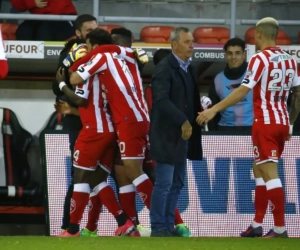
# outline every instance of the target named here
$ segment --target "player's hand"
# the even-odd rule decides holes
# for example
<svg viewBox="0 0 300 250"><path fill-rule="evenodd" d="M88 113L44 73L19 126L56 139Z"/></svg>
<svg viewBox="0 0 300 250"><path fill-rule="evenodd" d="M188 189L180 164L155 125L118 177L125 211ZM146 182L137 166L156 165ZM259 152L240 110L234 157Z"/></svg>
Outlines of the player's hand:
<svg viewBox="0 0 300 250"><path fill-rule="evenodd" d="M199 112L198 115L197 119L196 120L197 124L203 126L201 125L206 125L210 120L214 118L214 116L218 113L216 112L215 112L213 108L209 108L211 109L204 110L203 112Z"/></svg>
<svg viewBox="0 0 300 250"><path fill-rule="evenodd" d="M49 3L45 0L35 0L36 7L41 8L43 8L47 6L48 4Z"/></svg>
<svg viewBox="0 0 300 250"><path fill-rule="evenodd" d="M183 140L187 140L191 137L192 133L192 127L188 120L184 122L181 127L182 132L182 136Z"/></svg>
<svg viewBox="0 0 300 250"><path fill-rule="evenodd" d="M286 139L286 141L290 141L292 136L290 133Z"/></svg>
<svg viewBox="0 0 300 250"><path fill-rule="evenodd" d="M290 141L292 136L293 130L293 125L290 125L289 128L289 133L286 139L286 141Z"/></svg>
<svg viewBox="0 0 300 250"><path fill-rule="evenodd" d="M66 114L72 114L72 107L66 102L60 100L60 101L55 103L54 105L55 109L58 113L64 114L68 115Z"/></svg>
<svg viewBox="0 0 300 250"><path fill-rule="evenodd" d="M140 62L141 64L145 64L149 62L149 58L146 52L147 51L142 50L144 49L137 48L135 50L134 48L134 53L136 60Z"/></svg>
<svg viewBox="0 0 300 250"><path fill-rule="evenodd" d="M59 68L56 74L56 79L59 85L60 82L62 82L66 80L65 72L65 69L63 68Z"/></svg>
<svg viewBox="0 0 300 250"><path fill-rule="evenodd" d="M73 65L76 61L83 57L87 54L87 48L86 44L79 44L78 46L76 42L72 47L66 58L63 60L63 64L67 67L69 67Z"/></svg>

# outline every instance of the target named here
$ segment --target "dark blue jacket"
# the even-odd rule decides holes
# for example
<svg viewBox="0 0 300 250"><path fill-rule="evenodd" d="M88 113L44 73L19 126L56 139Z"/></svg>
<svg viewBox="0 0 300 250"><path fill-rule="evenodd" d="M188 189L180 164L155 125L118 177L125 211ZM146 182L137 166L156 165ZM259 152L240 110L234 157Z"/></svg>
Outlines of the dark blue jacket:
<svg viewBox="0 0 300 250"><path fill-rule="evenodd" d="M172 164L182 162L186 160L186 143L182 138L181 126L188 119L193 127L192 135L188 143L188 159L194 160L198 160L202 159L201 135L201 127L197 125L196 120L197 114L200 110L200 97L196 81L196 77L192 67L190 65L188 70L191 71L193 82L187 84L185 74L181 69L177 60L171 53L155 67L152 80L153 102L151 117L150 134L150 152L151 158L159 162ZM191 92L189 88L193 88ZM193 95L191 97L189 93Z"/></svg>

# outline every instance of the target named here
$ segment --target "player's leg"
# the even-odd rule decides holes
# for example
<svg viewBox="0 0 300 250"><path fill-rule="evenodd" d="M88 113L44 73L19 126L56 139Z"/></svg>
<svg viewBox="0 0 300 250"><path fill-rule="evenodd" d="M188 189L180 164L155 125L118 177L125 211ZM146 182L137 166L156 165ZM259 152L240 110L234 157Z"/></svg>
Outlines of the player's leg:
<svg viewBox="0 0 300 250"><path fill-rule="evenodd" d="M103 148L100 158L100 170L97 174L99 175L100 184L99 184L93 188L93 192L97 193L102 203L115 218L118 224L118 228L115 233L116 236L126 235L133 236L139 236L134 224L129 218L119 204L112 188L108 185L106 180L108 176L111 172L115 153L116 149L116 134L111 134L106 137L104 144L100 147Z"/></svg>
<svg viewBox="0 0 300 250"><path fill-rule="evenodd" d="M265 237L287 237L287 233L285 227L285 218L284 220L285 207L284 192L281 181L278 175L278 168L277 164L279 159L280 158L284 148L284 144L289 132L289 126L281 125L264 125L258 133L257 151L256 160L256 165L259 169L263 179L266 184L267 193L267 197L271 204L272 211L274 219L274 228L269 231Z"/></svg>
<svg viewBox="0 0 300 250"><path fill-rule="evenodd" d="M284 192L281 181L278 176L277 163L270 161L259 165L259 167L266 185L267 193L268 200L270 201L271 209L273 214L274 222L274 229L272 229L267 233L265 237L287 237L287 234L285 226L285 205Z"/></svg>
<svg viewBox="0 0 300 250"><path fill-rule="evenodd" d="M70 209L72 196L74 187L73 180L74 169L73 164L72 164L70 172L71 172L71 182L69 186L65 197L63 211L63 216L61 229L64 230L65 230L69 227L70 219ZM68 127L69 123L64 123L64 129L69 130L70 130L69 133L70 149L71 155L72 157L74 153L74 148L76 141L77 137L78 139L79 130L69 129ZM67 119L68 119L68 117L64 118Z"/></svg>
<svg viewBox="0 0 300 250"><path fill-rule="evenodd" d="M93 173L93 172L94 171L81 169L76 167L74 170L74 188L71 203L70 219L70 223L68 229L60 236L79 236L79 225L83 215L85 208L88 203L89 200L90 190L89 180Z"/></svg>
<svg viewBox="0 0 300 250"><path fill-rule="evenodd" d="M262 225L264 217L265 216L268 205L267 191L265 183L259 168L254 161L253 167L253 171L255 179L256 186L255 191L255 198L254 202L255 212L255 216L253 221L249 227L245 231L240 234L241 237L261 237L263 233Z"/></svg>
<svg viewBox="0 0 300 250"><path fill-rule="evenodd" d="M121 206L126 214L132 221L132 222L136 224L136 213L137 215L136 208L136 191L135 187L127 176L126 174L125 167L121 165L115 165L114 169L117 182L120 188L119 189L119 199Z"/></svg>
<svg viewBox="0 0 300 250"><path fill-rule="evenodd" d="M102 203L96 192L94 192L93 188L99 184L99 176L98 172L100 171L100 168L98 167L95 172L95 174L91 177L90 182L90 184L92 191L90 194L89 203L88 219L86 227L80 231L80 236L83 237L98 237L97 230L99 217L101 212L102 207Z"/></svg>
<svg viewBox="0 0 300 250"><path fill-rule="evenodd" d="M125 167L126 175L136 188L141 198L148 209L150 209L150 205L152 193L153 185L148 176L144 173L142 169L143 163L145 156L145 151L147 144L147 134L149 130L149 122L137 122L133 124L122 124L118 126L119 146L121 154L121 158L123 162Z"/></svg>
<svg viewBox="0 0 300 250"><path fill-rule="evenodd" d="M83 215L85 207L88 203L90 194L90 180L93 175L97 165L98 158L97 145L98 147L97 132L93 133L93 132L82 129L77 139L76 143L74 147L73 162L74 170L73 179L74 187L71 201L70 218L70 224L67 230L63 232L60 236L66 237L73 236L79 236L79 225Z"/></svg>

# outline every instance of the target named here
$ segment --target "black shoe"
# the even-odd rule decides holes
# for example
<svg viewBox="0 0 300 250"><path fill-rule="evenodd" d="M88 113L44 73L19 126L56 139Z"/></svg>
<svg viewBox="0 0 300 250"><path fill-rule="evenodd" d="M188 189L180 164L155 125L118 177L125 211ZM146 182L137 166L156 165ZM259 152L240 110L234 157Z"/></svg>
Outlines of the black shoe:
<svg viewBox="0 0 300 250"><path fill-rule="evenodd" d="M169 229L169 231L173 238L174 237L182 237L177 231L176 229Z"/></svg>
<svg viewBox="0 0 300 250"><path fill-rule="evenodd" d="M263 230L261 226L260 226L256 228L254 228L250 225L247 229L247 230L241 233L240 236L243 237L262 237L263 233Z"/></svg>
<svg viewBox="0 0 300 250"><path fill-rule="evenodd" d="M267 233L267 234L262 237L265 238L288 238L288 236L287 231L285 231L282 233L281 234L277 233L272 229Z"/></svg>
<svg viewBox="0 0 300 250"><path fill-rule="evenodd" d="M166 229L161 229L163 230L151 230L151 237L173 237L173 236L170 232L170 231Z"/></svg>

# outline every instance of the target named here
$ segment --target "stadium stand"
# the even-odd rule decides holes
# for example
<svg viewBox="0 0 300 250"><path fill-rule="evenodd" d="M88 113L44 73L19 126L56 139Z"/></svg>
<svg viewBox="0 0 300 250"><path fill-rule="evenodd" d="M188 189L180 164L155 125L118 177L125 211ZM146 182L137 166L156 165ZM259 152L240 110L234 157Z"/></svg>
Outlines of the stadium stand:
<svg viewBox="0 0 300 250"><path fill-rule="evenodd" d="M225 44L228 40L230 37L230 31L228 28L222 27L199 27L195 29L193 33L194 37L196 43L203 44Z"/></svg>
<svg viewBox="0 0 300 250"><path fill-rule="evenodd" d="M291 45L292 43L292 41L290 37L281 29L280 28L277 39L276 41L277 45ZM245 42L249 44L255 44L255 40L254 36L255 28L253 27L247 30L245 34Z"/></svg>
<svg viewBox="0 0 300 250"><path fill-rule="evenodd" d="M142 42L149 43L169 43L169 40L170 34L174 27L170 26L145 26L147 27L143 27L140 33L140 39Z"/></svg>

